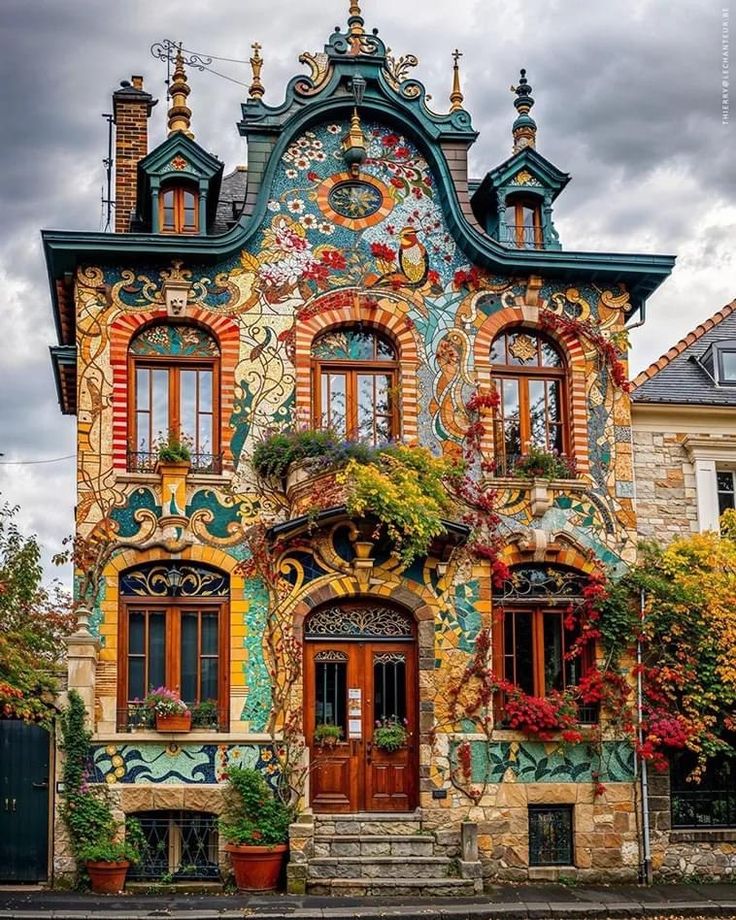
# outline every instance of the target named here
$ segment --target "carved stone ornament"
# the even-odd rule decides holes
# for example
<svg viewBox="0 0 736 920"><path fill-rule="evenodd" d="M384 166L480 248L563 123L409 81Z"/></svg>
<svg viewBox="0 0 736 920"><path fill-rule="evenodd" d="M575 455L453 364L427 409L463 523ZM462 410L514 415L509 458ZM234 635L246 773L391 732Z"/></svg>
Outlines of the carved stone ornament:
<svg viewBox="0 0 736 920"><path fill-rule="evenodd" d="M181 272L181 262L174 261L170 272L164 274L164 281L162 287L162 294L167 310L167 314L171 317L180 317L186 315L190 291L193 285L188 277L189 272Z"/></svg>

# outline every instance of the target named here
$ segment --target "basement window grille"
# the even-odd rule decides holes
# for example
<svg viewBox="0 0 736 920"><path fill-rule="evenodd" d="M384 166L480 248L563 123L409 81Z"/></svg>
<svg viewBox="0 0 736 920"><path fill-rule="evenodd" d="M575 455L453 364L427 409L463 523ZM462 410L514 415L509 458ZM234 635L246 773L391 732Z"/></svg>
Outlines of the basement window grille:
<svg viewBox="0 0 736 920"><path fill-rule="evenodd" d="M219 880L217 817L208 813L180 811L157 811L140 813L129 816L139 821L147 844L140 862L130 867L128 877L132 880L173 882Z"/></svg>
<svg viewBox="0 0 736 920"><path fill-rule="evenodd" d="M573 813L572 806L530 806L528 811L529 829L529 844L530 866L574 866L573 851Z"/></svg>

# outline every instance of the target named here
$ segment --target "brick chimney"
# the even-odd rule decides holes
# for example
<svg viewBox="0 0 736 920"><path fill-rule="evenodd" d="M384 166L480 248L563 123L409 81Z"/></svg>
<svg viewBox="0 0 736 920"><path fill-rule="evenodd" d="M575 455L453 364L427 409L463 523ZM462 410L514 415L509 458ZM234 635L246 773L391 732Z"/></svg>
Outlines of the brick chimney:
<svg viewBox="0 0 736 920"><path fill-rule="evenodd" d="M129 232L131 228L131 217L135 210L137 199L137 165L148 153L148 122L152 109L157 103L150 94L143 90L143 76L133 75L130 82L122 80L120 89L113 93L113 114L116 127L115 156L115 232L120 233Z"/></svg>

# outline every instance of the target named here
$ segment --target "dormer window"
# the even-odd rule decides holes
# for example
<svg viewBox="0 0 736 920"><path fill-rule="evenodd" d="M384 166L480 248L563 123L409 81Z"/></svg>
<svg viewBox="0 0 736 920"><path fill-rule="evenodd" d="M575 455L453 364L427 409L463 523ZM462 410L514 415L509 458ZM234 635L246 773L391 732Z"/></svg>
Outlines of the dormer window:
<svg viewBox="0 0 736 920"><path fill-rule="evenodd" d="M720 384L729 385L736 385L736 349L718 348L718 376Z"/></svg>
<svg viewBox="0 0 736 920"><path fill-rule="evenodd" d="M736 386L736 344L731 340L724 340L710 345L702 355L698 357L693 356L689 359L700 365L716 384L723 386Z"/></svg>
<svg viewBox="0 0 736 920"><path fill-rule="evenodd" d="M168 186L161 191L159 198L159 225L161 233L175 233L179 234L188 233L195 234L199 232L199 195L192 187L180 186Z"/></svg>
<svg viewBox="0 0 736 920"><path fill-rule="evenodd" d="M520 196L513 196L507 200L505 219L508 243L520 249L543 249L543 238L540 203L534 197Z"/></svg>

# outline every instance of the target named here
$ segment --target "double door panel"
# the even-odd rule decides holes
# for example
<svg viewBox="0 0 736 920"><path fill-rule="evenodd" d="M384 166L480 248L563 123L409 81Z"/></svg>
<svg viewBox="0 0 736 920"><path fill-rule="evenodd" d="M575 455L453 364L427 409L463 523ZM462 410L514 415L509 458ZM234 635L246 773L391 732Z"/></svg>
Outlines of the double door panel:
<svg viewBox="0 0 736 920"><path fill-rule="evenodd" d="M381 812L406 812L416 808L418 755L415 645L411 642L308 642L305 647L305 732L311 755L311 803L316 812L352 813L364 811ZM394 752L376 747L373 735L377 727L395 720L406 726L407 743ZM336 743L319 742L320 726L335 726L341 734Z"/></svg>
<svg viewBox="0 0 736 920"><path fill-rule="evenodd" d="M15 720L0 720L0 883L33 883L45 880L48 876L50 750L50 737L48 732L38 726Z"/></svg>

